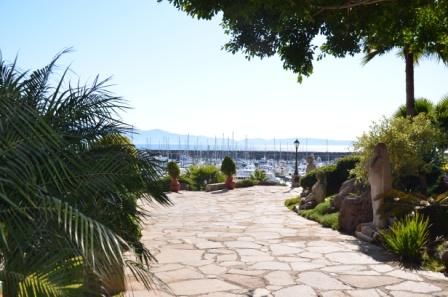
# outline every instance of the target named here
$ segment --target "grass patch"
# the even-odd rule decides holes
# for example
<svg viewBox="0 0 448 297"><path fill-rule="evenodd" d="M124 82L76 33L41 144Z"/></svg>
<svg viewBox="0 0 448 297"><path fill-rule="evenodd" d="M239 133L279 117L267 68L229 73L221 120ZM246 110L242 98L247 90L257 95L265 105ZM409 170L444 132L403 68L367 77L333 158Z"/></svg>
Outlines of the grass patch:
<svg viewBox="0 0 448 297"><path fill-rule="evenodd" d="M332 213L328 214L327 212L330 207L330 198L326 198L325 201L317 205L314 209L304 210L299 211L299 215L322 224L325 227L331 228L335 230L339 230L339 212Z"/></svg>
<svg viewBox="0 0 448 297"><path fill-rule="evenodd" d="M293 197L289 199L287 199L285 200L284 205L290 210L292 210L296 204L297 205L300 201L300 197Z"/></svg>

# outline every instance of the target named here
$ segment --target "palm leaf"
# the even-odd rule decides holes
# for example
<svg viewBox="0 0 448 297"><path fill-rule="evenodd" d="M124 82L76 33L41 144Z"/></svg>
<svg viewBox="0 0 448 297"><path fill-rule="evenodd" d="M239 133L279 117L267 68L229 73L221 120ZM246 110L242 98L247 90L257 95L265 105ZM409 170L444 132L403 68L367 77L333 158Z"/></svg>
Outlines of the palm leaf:
<svg viewBox="0 0 448 297"><path fill-rule="evenodd" d="M149 263L155 259L139 240L138 229L146 212L138 208L136 201L138 197L168 205L169 200L156 183L162 172L153 158L143 152L129 154L129 146L116 145L98 149L96 143L108 135L126 132L130 128L118 118L118 111L126 108L123 99L108 92L109 80L96 79L89 85L70 85L64 89L69 68L65 69L55 88L50 85L57 60L68 51L63 51L54 58L48 66L33 72L19 72L16 67L16 60L8 66L0 57L0 248L2 269L0 279L4 281L5 296L61 296L98 295L100 291L92 290L85 283L91 275L102 291L107 290L106 281L111 275L121 275L125 266L149 289L154 284L154 277L149 271ZM129 260L125 253L134 256L135 260Z"/></svg>

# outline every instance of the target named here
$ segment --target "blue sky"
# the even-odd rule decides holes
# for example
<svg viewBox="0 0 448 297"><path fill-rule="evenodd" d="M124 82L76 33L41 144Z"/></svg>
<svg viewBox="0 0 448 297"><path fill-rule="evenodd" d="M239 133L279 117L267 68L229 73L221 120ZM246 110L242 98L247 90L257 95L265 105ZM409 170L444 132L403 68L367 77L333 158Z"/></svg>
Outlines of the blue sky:
<svg viewBox="0 0 448 297"><path fill-rule="evenodd" d="M314 74L299 84L294 73L283 70L281 61L277 58L245 60L241 54L232 55L220 49L228 38L219 25L220 20L198 21L177 10L166 2L158 3L154 0L115 1L97 0L60 1L56 0L0 0L0 48L4 59L11 60L18 54L20 67L26 69L44 66L58 51L71 46L75 50L61 59L60 66L72 65L74 79L91 80L99 73L102 78L113 76L113 91L127 99L132 109L122 115L124 120L140 129L159 128L174 132L206 135L210 136L235 133L236 138L255 137L271 138L304 137L339 139L353 139L368 128L372 121L391 114L405 101L404 62L394 54L381 57L362 67L359 56L341 59L327 58L315 64ZM426 59L416 67L416 97L424 96L435 102L448 93L448 67Z"/></svg>

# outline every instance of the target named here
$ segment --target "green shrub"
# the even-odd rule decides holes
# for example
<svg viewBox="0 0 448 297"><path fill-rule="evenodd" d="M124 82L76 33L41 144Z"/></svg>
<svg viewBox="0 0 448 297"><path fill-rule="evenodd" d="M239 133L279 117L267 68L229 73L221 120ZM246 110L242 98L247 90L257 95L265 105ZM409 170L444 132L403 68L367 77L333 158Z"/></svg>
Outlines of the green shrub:
<svg viewBox="0 0 448 297"><path fill-rule="evenodd" d="M414 108L415 114L425 113L431 121L435 127L441 130L441 150L445 151L448 147L448 96L445 96L435 105L427 99L423 98L416 99ZM406 112L406 106L402 105L399 109L394 115L396 117L407 117Z"/></svg>
<svg viewBox="0 0 448 297"><path fill-rule="evenodd" d="M315 184L317 180L316 178L316 174L315 170L312 171L306 174L300 178L300 184L303 189L311 189L314 184Z"/></svg>
<svg viewBox="0 0 448 297"><path fill-rule="evenodd" d="M188 177L186 176L180 176L179 175L178 180L181 185L181 189L191 190L192 191L197 190L195 183ZM168 192L170 191L170 187L171 177L169 176L165 176L159 180L156 186L164 192Z"/></svg>
<svg viewBox="0 0 448 297"><path fill-rule="evenodd" d="M317 205L314 209L304 210L299 210L299 215L300 215L311 220L313 220L321 224L325 227L331 228L335 230L339 230L339 212L329 213L327 212L331 206L331 199L329 196L325 201Z"/></svg>
<svg viewBox="0 0 448 297"><path fill-rule="evenodd" d="M176 162L170 161L172 162L168 162L167 167L167 171L169 176L174 179L179 177L180 175L180 170L178 164Z"/></svg>
<svg viewBox="0 0 448 297"><path fill-rule="evenodd" d="M240 180L236 182L235 186L236 188L240 188L251 187L256 185L259 183L255 180L251 179L243 179L245 180Z"/></svg>
<svg viewBox="0 0 448 297"><path fill-rule="evenodd" d="M326 194L328 195L332 195L336 193L338 193L340 187L344 181L348 179L349 174L348 171L343 172L338 170L337 164L335 165L331 165L320 168L318 170L323 173L326 178L327 185L326 190Z"/></svg>
<svg viewBox="0 0 448 297"><path fill-rule="evenodd" d="M356 166L360 161L360 156L356 154L352 154L354 155L350 155L342 157L336 160L336 170L340 172L341 175L348 177L350 173L349 171L356 167Z"/></svg>
<svg viewBox="0 0 448 297"><path fill-rule="evenodd" d="M293 209L295 205L299 204L301 199L300 197L292 197L294 198L286 199L284 203L284 204L287 208L291 210Z"/></svg>
<svg viewBox="0 0 448 297"><path fill-rule="evenodd" d="M408 216L401 220L394 222L390 229L381 233L385 247L394 254L398 256L403 263L407 263L420 264L422 259L424 246L425 247L428 242L429 236L429 221L418 214L412 216Z"/></svg>
<svg viewBox="0 0 448 297"><path fill-rule="evenodd" d="M448 193L446 193L436 198L436 201L430 205L424 208L420 211L424 216L428 218L431 223L430 228L429 226L431 236L434 238L438 236L443 236L448 238L448 197L446 196Z"/></svg>
<svg viewBox="0 0 448 297"><path fill-rule="evenodd" d="M426 175L431 173L434 165L440 166L440 154L437 149L440 145L440 134L438 129L434 127L429 117L425 113L421 113L413 118L402 118L384 119L378 123L374 123L368 133L364 133L354 144L354 148L359 152L360 157L360 161L352 172L360 180L366 181L368 164L373 154L374 147L379 143L385 143L387 147L394 181L394 187L403 190L409 190L408 186L416 183L419 184ZM408 182L410 176L415 178Z"/></svg>
<svg viewBox="0 0 448 297"><path fill-rule="evenodd" d="M221 172L222 172L227 176L231 176L236 173L236 166L234 162L230 157L227 156L223 159L221 167Z"/></svg>
<svg viewBox="0 0 448 297"><path fill-rule="evenodd" d="M192 165L187 171L185 175L188 178L193 182L195 190L203 190L206 184L214 183L223 182L225 178L224 178L223 174L219 171L217 167L213 165Z"/></svg>
<svg viewBox="0 0 448 297"><path fill-rule="evenodd" d="M335 164L324 166L316 169L310 172L301 178L301 186L305 189L310 189L314 184L317 180L315 175L319 172L323 173L326 178L327 182L327 195L332 195L338 192L342 183L348 179L350 175L350 170L354 169L360 158L356 155L350 155L345 157L338 159Z"/></svg>
<svg viewBox="0 0 448 297"><path fill-rule="evenodd" d="M197 189L193 180L186 176L182 175L183 176L179 176L178 180L181 185L181 188L194 191L194 190L198 190Z"/></svg>
<svg viewBox="0 0 448 297"><path fill-rule="evenodd" d="M392 190L384 194L384 210L386 217L395 217L399 219L405 217L415 210L417 206L420 206L420 202L424 197L409 193L396 190Z"/></svg>
<svg viewBox="0 0 448 297"><path fill-rule="evenodd" d="M267 179L267 177L265 171L260 169L256 169L252 175L251 173L251 179L255 181L261 182L265 182Z"/></svg>

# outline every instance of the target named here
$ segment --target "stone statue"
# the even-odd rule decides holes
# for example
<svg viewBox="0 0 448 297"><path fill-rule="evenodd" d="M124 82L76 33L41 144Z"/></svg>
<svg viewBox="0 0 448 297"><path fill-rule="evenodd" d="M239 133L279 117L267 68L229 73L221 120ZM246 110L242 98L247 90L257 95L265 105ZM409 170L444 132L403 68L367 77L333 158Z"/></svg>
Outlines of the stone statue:
<svg viewBox="0 0 448 297"><path fill-rule="evenodd" d="M314 155L310 155L306 157L307 165L306 169L306 173L308 173L313 170L316 169L316 166L314 162L315 160Z"/></svg>
<svg viewBox="0 0 448 297"><path fill-rule="evenodd" d="M326 196L326 190L327 184L326 177L323 173L319 172L316 175L317 182L312 186L311 193L310 193L303 199L301 201L300 205L300 209L309 209L313 208L318 204L324 201L324 200Z"/></svg>
<svg viewBox="0 0 448 297"><path fill-rule="evenodd" d="M392 189L392 177L391 168L386 145L383 143L378 143L374 149L374 153L369 162L368 173L368 179L371 189L371 194L373 213L373 224L376 229L384 229L387 224L387 219L384 214L383 208L384 202L384 194Z"/></svg>

